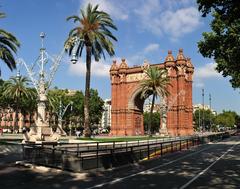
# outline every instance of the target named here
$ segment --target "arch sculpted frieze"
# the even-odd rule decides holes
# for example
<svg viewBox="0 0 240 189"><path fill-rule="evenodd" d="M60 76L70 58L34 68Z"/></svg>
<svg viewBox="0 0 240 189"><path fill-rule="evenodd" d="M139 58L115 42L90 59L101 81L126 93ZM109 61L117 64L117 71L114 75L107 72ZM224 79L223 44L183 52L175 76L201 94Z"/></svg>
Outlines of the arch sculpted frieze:
<svg viewBox="0 0 240 189"><path fill-rule="evenodd" d="M133 74L128 74L126 78L127 83L128 82L131 82L143 80L147 77L145 73L135 73Z"/></svg>

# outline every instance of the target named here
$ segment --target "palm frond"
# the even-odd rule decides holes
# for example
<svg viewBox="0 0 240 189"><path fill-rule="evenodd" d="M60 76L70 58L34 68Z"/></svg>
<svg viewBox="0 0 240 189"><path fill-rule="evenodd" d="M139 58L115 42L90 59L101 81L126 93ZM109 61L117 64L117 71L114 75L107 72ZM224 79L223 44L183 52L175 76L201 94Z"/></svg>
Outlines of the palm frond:
<svg viewBox="0 0 240 189"><path fill-rule="evenodd" d="M16 63L13 55L11 51L5 46L0 43L0 59L2 59L6 64L10 70L12 70L16 68Z"/></svg>
<svg viewBox="0 0 240 189"><path fill-rule="evenodd" d="M68 39L65 42L65 47L68 42L70 38L74 36L84 40L84 43L79 44L80 48L78 48L77 55L77 56L81 56L82 55L82 51L85 46L92 46L92 56L93 56L95 60L99 60L102 56L105 60L105 55L104 51L108 53L111 57L115 54L114 47L112 41L117 41L117 39L112 33L109 29L117 30L117 28L113 23L113 21L108 13L101 11L98 10L99 5L93 6L90 4L88 4L85 10L81 10L79 18L78 16L71 16L66 19L75 21L74 20L78 21L80 25L70 30ZM72 53L72 48L74 47L70 47L67 51L70 56Z"/></svg>
<svg viewBox="0 0 240 189"><path fill-rule="evenodd" d="M1 36L7 39L12 42L12 43L18 47L20 47L20 43L15 36L8 32L4 30L0 29L0 36ZM1 44L1 40L0 42Z"/></svg>
<svg viewBox="0 0 240 189"><path fill-rule="evenodd" d="M67 17L66 21L67 19L67 21L72 20L73 20L74 24L76 22L80 22L80 18L78 16L75 15Z"/></svg>
<svg viewBox="0 0 240 189"><path fill-rule="evenodd" d="M6 14L2 12L0 12L0 18L5 18L6 16Z"/></svg>
<svg viewBox="0 0 240 189"><path fill-rule="evenodd" d="M170 85L169 80L165 75L166 75L166 71L162 69L158 69L157 67L151 67L145 72L147 76L147 77L145 80L141 81L140 85L141 91L141 96L142 98L146 98L153 94L155 94L155 96L160 96L164 98L164 97L168 96L169 93L167 89L169 85Z"/></svg>
<svg viewBox="0 0 240 189"><path fill-rule="evenodd" d="M16 63L14 55L15 53L16 55L18 47L20 47L20 44L16 37L10 33L2 29L0 29L0 58L8 67L11 71L16 68ZM0 18L2 18L6 15L4 13L0 13Z"/></svg>
<svg viewBox="0 0 240 189"><path fill-rule="evenodd" d="M15 100L17 99L24 98L32 98L32 96L34 93L28 88L27 87L29 80L27 77L19 76L21 77L12 77L8 80L10 81L5 82L4 87L3 85L4 89L3 95L11 98Z"/></svg>

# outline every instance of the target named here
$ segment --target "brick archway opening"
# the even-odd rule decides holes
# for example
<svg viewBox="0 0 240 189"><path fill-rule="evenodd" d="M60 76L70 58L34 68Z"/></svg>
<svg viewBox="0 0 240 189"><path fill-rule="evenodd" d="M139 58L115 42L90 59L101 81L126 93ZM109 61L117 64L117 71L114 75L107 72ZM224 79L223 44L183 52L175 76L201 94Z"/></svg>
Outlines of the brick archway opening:
<svg viewBox="0 0 240 189"><path fill-rule="evenodd" d="M146 98L142 98L141 95L141 89L139 88L137 88L136 91L133 92L130 99L129 100L128 105L128 109L133 111L135 121L134 121L133 125L135 125L135 128L134 127L133 130L135 129L135 133L137 133L134 135L142 135L142 133L147 133L145 129L144 131L144 105L148 97L149 98L153 95L151 95ZM156 103L155 106L156 104L160 105L161 108L162 106L162 97L159 97L158 95L158 100L160 100L160 104ZM162 122L162 117L164 117L163 112L162 110L159 110L160 115L161 119L160 122L161 120ZM161 122L159 123L163 124ZM133 134L134 132L134 131L132 132ZM126 133L125 135L127 135Z"/></svg>
<svg viewBox="0 0 240 189"><path fill-rule="evenodd" d="M141 98L141 91L140 89L136 89L132 94L130 100L129 98L128 107L128 111L132 113L129 114L129 121L131 118L131 125L128 125L128 131L129 129L131 130L130 133L131 133L130 135L142 135L144 134L143 119L143 108L145 99ZM129 131L125 133L125 135L129 135L129 132ZM132 127L130 126L133 125Z"/></svg>
<svg viewBox="0 0 240 189"><path fill-rule="evenodd" d="M138 135L144 135L143 118L143 111L144 99L141 98L141 90L139 86L140 81L145 79L146 77L144 70L151 66L156 66L167 70L171 85L168 89L170 95L166 99L162 99L165 103L164 110L165 112L160 125L160 134L165 135L177 136L181 135L189 135L193 134L192 113L192 77L194 69L190 59L184 57L182 49L180 49L175 61L171 51L169 51L164 63L151 65L146 62L144 62L143 66L128 67L128 66L124 58L119 66L115 60L111 67L110 72L112 91L111 130L111 135L117 136Z"/></svg>

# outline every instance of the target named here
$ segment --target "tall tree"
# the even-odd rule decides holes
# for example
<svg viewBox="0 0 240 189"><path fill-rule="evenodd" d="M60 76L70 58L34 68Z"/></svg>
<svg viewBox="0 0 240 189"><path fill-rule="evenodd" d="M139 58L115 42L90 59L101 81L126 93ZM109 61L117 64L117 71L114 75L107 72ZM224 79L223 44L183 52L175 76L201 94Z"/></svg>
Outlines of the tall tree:
<svg viewBox="0 0 240 189"><path fill-rule="evenodd" d="M101 97L98 96L98 91L93 89L91 89L90 92L90 100L89 104L90 112L90 122L91 126L94 125L98 125L102 117L103 108L104 102L101 98Z"/></svg>
<svg viewBox="0 0 240 189"><path fill-rule="evenodd" d="M151 123L152 123L151 130L151 132L158 132L159 130L161 118L160 117L160 113L158 112L153 112ZM149 112L144 112L143 117L144 115L144 130L147 131L148 131L149 125L148 126L149 122L150 114Z"/></svg>
<svg viewBox="0 0 240 189"><path fill-rule="evenodd" d="M29 81L26 77L20 76L16 76L18 77L11 77L10 80L5 82L4 85L4 90L3 95L8 98L12 99L13 103L12 105L11 105L14 110L15 108L15 112L16 116L18 115L19 111L21 108L21 103L23 100L23 98L33 98L34 94L34 91L27 88L27 86ZM16 120L15 127L17 123L17 116L15 122Z"/></svg>
<svg viewBox="0 0 240 189"><path fill-rule="evenodd" d="M207 131L212 130L213 130L215 126L214 121L215 117L211 110L198 109L194 112L193 117L193 119L195 123L195 130L202 131L209 130ZM202 115L204 115L204 120L202 119ZM204 125L204 128L201 127Z"/></svg>
<svg viewBox="0 0 240 189"><path fill-rule="evenodd" d="M224 77L229 76L231 77L230 81L233 88L240 88L240 65L239 61L240 57L240 0L225 0L227 1L219 0L197 0L198 5L203 17L205 17L210 13L212 13L213 19L210 25L212 30L212 31L203 33L203 39L198 43L198 47L200 52L204 57L213 58L217 64L216 70L224 76Z"/></svg>
<svg viewBox="0 0 240 189"><path fill-rule="evenodd" d="M151 135L152 120L153 110L156 98L159 96L164 100L164 99L168 94L167 86L170 85L169 80L167 76L166 70L157 68L158 67L150 67L145 71L147 78L141 81L140 85L141 91L141 97L145 99L151 95L152 95L152 101L151 106L149 119L148 134Z"/></svg>
<svg viewBox="0 0 240 189"><path fill-rule="evenodd" d="M235 112L231 111L223 111L223 112L217 115L215 119L215 123L220 126L222 127L229 128L233 128L236 123L236 118L237 114Z"/></svg>
<svg viewBox="0 0 240 189"><path fill-rule="evenodd" d="M18 46L19 48L20 46L20 44L16 37L12 34L2 29L0 29L0 58L8 67L11 71L16 68L16 62L14 56L14 54L16 54ZM0 18L4 18L5 16L5 14L0 12ZM0 74L1 76L1 71Z"/></svg>
<svg viewBox="0 0 240 189"><path fill-rule="evenodd" d="M76 16L76 15L68 17L67 20L72 20L79 25L71 30L67 39L65 43L65 48L67 52L68 50L69 55L75 55L81 57L83 49L86 48L86 75L85 86L84 109L84 136L88 137L91 136L90 124L89 111L90 85L91 65L91 61L92 55L97 62L101 57L105 58L105 50L112 57L115 53L113 45L113 41L117 41L116 37L113 35L109 29L117 30L116 26L113 23L113 21L107 13L102 11L98 11L98 5L94 6L93 7L90 3L85 10L81 10L80 16ZM81 40L77 44L75 43L75 39ZM77 45L76 53L73 51L76 44Z"/></svg>

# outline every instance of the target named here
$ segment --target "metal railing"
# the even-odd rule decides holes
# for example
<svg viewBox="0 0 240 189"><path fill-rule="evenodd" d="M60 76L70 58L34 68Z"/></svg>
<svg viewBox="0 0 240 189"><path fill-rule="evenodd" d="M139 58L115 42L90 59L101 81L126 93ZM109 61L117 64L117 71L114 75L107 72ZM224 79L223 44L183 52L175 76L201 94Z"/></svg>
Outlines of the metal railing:
<svg viewBox="0 0 240 189"><path fill-rule="evenodd" d="M97 142L75 143L61 143L23 144L23 159L28 162L36 164L59 168L67 170L77 171L100 168L106 168L104 169L120 166L122 165L149 159L166 154L171 153L192 147L206 142L221 139L228 134L224 133L219 133L213 135L203 136L199 137L199 136L179 138L180 137L166 140L158 139L144 141L118 142Z"/></svg>

